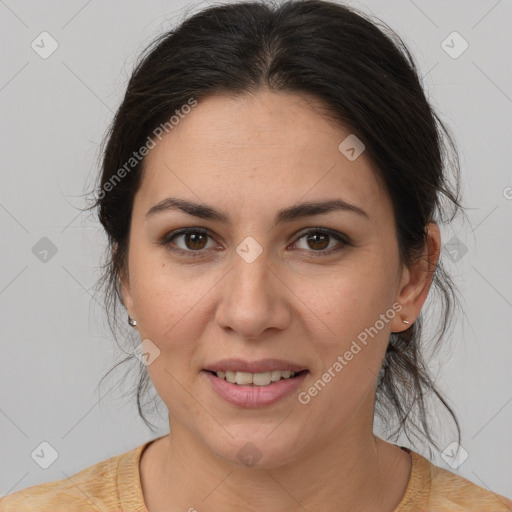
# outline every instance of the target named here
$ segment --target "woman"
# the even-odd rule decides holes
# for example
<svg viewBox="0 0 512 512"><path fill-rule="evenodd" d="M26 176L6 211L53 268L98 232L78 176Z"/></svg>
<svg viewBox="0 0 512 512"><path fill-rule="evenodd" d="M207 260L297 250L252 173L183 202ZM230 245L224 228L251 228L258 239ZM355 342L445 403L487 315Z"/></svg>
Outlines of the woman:
<svg viewBox="0 0 512 512"><path fill-rule="evenodd" d="M440 231L438 223L461 209L457 188L450 189L446 166L458 172L456 153L449 135L426 99L412 59L398 36L348 7L320 0L235 4L207 8L156 40L134 72L107 139L96 204L111 245L106 277L113 300L120 299L139 342L133 357L139 358L169 413L170 434L87 468L68 479L34 486L2 499L0 510L205 511L258 510L401 511L512 511L512 501L434 465L415 451L382 439L373 433L374 415L439 447L429 432L425 406L425 393L436 395L459 427L453 412L435 387L422 360L422 309L432 284L444 299L439 342L451 317L455 289L440 263Z"/></svg>

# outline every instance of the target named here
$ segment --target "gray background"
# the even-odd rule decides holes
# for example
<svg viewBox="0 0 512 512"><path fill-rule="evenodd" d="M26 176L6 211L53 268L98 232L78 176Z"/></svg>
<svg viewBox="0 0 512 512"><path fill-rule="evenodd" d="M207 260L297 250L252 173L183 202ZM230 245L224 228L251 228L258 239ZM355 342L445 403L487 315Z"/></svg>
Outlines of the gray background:
<svg viewBox="0 0 512 512"><path fill-rule="evenodd" d="M24 1L0 0L0 31L3 37L0 82L3 158L1 166L0 221L2 240L0 279L1 351L0 384L0 494L4 495L43 482L66 478L82 469L168 432L165 415L159 420L160 434L152 434L138 417L134 403L121 396L123 387L114 387L123 371L101 388L101 401L97 385L106 370L123 356L108 332L102 308L90 296L97 276L105 238L96 220L75 208L84 206L81 196L88 191L97 169L98 145L120 101L137 55L152 38L207 4L157 0L136 1ZM512 276L510 270L512 245L512 177L510 162L512 126L511 0L391 1L369 0L349 3L383 19L402 36L417 60L430 99L454 133L460 150L465 202L469 207L470 224L442 228L446 258L460 291L464 309L448 342L431 366L437 380L454 406L463 427L462 446L470 455L458 469L458 473L480 485L512 498ZM58 452L58 457L48 469L41 468L30 455L45 440ZM58 49L44 60L30 45L45 30L58 42ZM440 44L455 30L470 44L457 59L447 54ZM44 236L51 240L58 251L44 262L33 253ZM441 420L438 427L446 446L454 439ZM455 471L436 453L436 464ZM455 250L445 244L455 236ZM454 51L461 48L460 41L453 42Z"/></svg>

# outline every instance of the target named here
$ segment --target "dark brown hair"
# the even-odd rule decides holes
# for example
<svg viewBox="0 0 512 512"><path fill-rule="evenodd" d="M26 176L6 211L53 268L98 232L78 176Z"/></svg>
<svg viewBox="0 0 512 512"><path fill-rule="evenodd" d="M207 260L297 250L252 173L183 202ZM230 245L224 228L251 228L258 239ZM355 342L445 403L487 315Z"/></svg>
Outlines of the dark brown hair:
<svg viewBox="0 0 512 512"><path fill-rule="evenodd" d="M145 49L132 74L125 95L102 144L102 169L98 179L94 204L108 237L103 275L97 284L105 286L105 304L112 334L121 327L124 339L130 339L124 311L122 323L117 322L117 307L121 302L119 275L125 270L133 199L141 181L144 159L133 161L133 154L148 143L155 131L192 99L199 102L214 94L238 95L263 90L307 94L321 100L327 107L325 114L358 137L366 146L365 152L385 184L394 209L400 262L411 265L425 248L427 222L450 222L463 207L460 202L459 160L453 139L427 99L413 59L400 37L383 22L340 4L324 0L289 0L277 4L261 1L220 4L209 7L191 16L174 29L160 35ZM456 287L443 267L441 255L434 272L431 290L441 301L441 316L436 333L428 342L422 330L423 312L406 331L391 334L382 368L378 376L375 411L388 427L390 437L404 432L412 443L411 434L438 447L430 431L426 405L427 394L438 399L455 423L460 441L460 428L455 414L434 384L424 358L426 347L433 354L446 334L457 304ZM140 372L137 390L138 413L149 427L141 401L151 381L144 365L135 360ZM451 185L447 172L450 168L455 182ZM129 356L118 364L134 359L133 349Z"/></svg>

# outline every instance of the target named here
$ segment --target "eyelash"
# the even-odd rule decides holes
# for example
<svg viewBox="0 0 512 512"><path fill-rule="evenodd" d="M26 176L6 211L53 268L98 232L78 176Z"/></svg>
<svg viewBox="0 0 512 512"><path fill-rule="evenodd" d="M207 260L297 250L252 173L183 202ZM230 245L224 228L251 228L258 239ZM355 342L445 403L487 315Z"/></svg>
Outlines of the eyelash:
<svg viewBox="0 0 512 512"><path fill-rule="evenodd" d="M336 246L327 250L320 250L316 251L312 250L304 250L312 254L313 257L319 257L331 255L332 253L340 251L346 246L351 246L352 244L349 238L345 235L336 231L324 228L308 228L308 229L299 233L295 243L311 233L327 235L342 243L341 247ZM177 237L188 234L199 234L212 237L207 229L201 228L184 228L177 231L165 235L159 243L167 249L173 252L193 257L199 257L204 255L204 249L198 250L186 250L172 246L171 243Z"/></svg>

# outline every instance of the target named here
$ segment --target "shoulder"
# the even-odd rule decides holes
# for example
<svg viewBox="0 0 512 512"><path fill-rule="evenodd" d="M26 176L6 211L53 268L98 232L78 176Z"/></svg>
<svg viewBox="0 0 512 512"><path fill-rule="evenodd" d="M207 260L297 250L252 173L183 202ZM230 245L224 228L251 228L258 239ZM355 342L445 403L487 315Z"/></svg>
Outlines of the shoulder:
<svg viewBox="0 0 512 512"><path fill-rule="evenodd" d="M134 480L138 475L138 461L142 450L147 443L119 455L114 456L88 467L69 477L59 480L35 485L0 498L0 512L68 512L72 510L78 512L96 510L122 510L121 503L136 503L139 496L137 492L138 488Z"/></svg>
<svg viewBox="0 0 512 512"><path fill-rule="evenodd" d="M426 510L434 512L512 512L512 501L478 485L461 476L435 465L419 454L410 450L406 450L411 454L413 464L409 484L405 494L396 512L404 512Z"/></svg>

